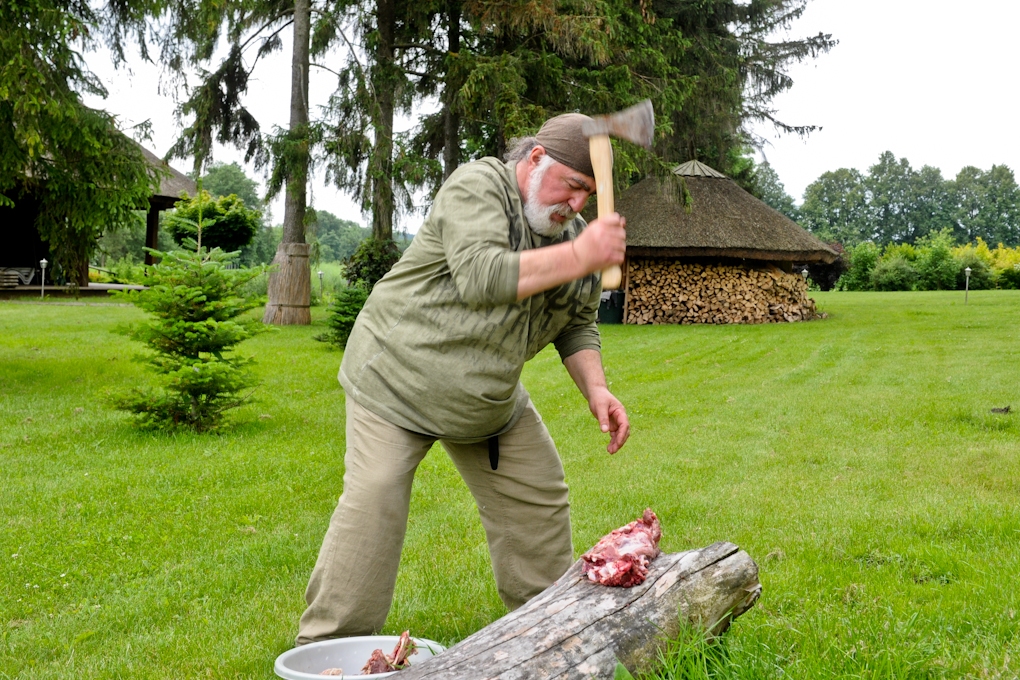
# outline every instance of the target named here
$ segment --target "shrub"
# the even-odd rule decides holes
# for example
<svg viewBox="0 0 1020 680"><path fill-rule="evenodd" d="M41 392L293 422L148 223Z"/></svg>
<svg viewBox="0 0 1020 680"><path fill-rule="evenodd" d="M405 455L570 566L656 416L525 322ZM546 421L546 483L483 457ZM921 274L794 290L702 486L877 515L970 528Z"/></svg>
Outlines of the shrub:
<svg viewBox="0 0 1020 680"><path fill-rule="evenodd" d="M1000 243L995 250L989 251L992 268L995 273L997 287L1015 289L1020 288L1020 246L1013 248L1008 248ZM983 243L979 239L979 246Z"/></svg>
<svg viewBox="0 0 1020 680"><path fill-rule="evenodd" d="M912 245L908 243L890 243L885 246L881 259L890 259L898 257L903 259L909 263L915 262L918 256L917 249Z"/></svg>
<svg viewBox="0 0 1020 680"><path fill-rule="evenodd" d="M348 281L352 284L364 286L369 292L400 258L400 252L397 245L394 241L371 238L361 242L354 254L345 263Z"/></svg>
<svg viewBox="0 0 1020 680"><path fill-rule="evenodd" d="M850 251L850 264L848 270L840 278L836 286L836 290L855 291L872 290L871 274L879 258L879 247L872 242L868 241L859 244Z"/></svg>
<svg viewBox="0 0 1020 680"><path fill-rule="evenodd" d="M253 378L247 370L254 360L227 354L236 344L266 329L256 320L238 321L238 316L262 302L241 298L240 291L250 281L262 273L262 269L227 269L226 265L236 258L236 253L226 253L219 249L195 251L152 252L161 258L160 264L149 267L144 282L149 289L119 294L155 317L147 323L127 331L132 338L145 344L154 352L146 359L151 368L163 378L159 390L136 388L113 399L116 407L134 413L142 427L165 428L184 426L199 431L214 429L220 424L224 412L247 401L239 393L253 386ZM194 248L194 240L184 243Z"/></svg>
<svg viewBox="0 0 1020 680"><path fill-rule="evenodd" d="M186 197L177 203L174 213L167 218L167 226L176 243L183 244L185 239L198 239L197 226L200 214L202 218L202 232L200 242L203 247L212 249L219 248L228 252L239 250L253 240L261 224L261 213L256 210L248 209L240 198L233 194L214 199L209 192L202 190L194 197Z"/></svg>
<svg viewBox="0 0 1020 680"><path fill-rule="evenodd" d="M144 266L134 263L130 256L124 256L109 266L110 276L113 282L123 284L142 284L145 274Z"/></svg>
<svg viewBox="0 0 1020 680"><path fill-rule="evenodd" d="M1013 289L1020 289L1020 262L1008 268L1004 269L998 271L997 283L1000 288Z"/></svg>
<svg viewBox="0 0 1020 680"><path fill-rule="evenodd" d="M879 291L903 291L912 290L918 278L917 272L904 257L898 255L888 258L883 257L871 272L871 280L873 289Z"/></svg>
<svg viewBox="0 0 1020 680"><path fill-rule="evenodd" d="M956 256L957 276L956 287L961 290L966 287L966 275L965 268L969 267L971 270L969 284L971 290L991 289L995 287L995 273L987 262L972 250L965 250L960 254Z"/></svg>
<svg viewBox="0 0 1020 680"><path fill-rule="evenodd" d="M369 291L364 287L359 285L346 288L337 292L334 302L330 305L327 319L328 331L315 337L315 339L337 345L342 349L345 348L357 317L367 300Z"/></svg>
<svg viewBox="0 0 1020 680"><path fill-rule="evenodd" d="M958 269L957 262L952 253L954 242L951 229L944 229L938 232L932 232L918 240L919 247L916 266L918 273L918 288L922 290L951 290L956 288Z"/></svg>
<svg viewBox="0 0 1020 680"><path fill-rule="evenodd" d="M995 250L989 251L992 268L1000 272L1013 269L1014 266L1020 264L1020 246L1009 248L1000 243Z"/></svg>

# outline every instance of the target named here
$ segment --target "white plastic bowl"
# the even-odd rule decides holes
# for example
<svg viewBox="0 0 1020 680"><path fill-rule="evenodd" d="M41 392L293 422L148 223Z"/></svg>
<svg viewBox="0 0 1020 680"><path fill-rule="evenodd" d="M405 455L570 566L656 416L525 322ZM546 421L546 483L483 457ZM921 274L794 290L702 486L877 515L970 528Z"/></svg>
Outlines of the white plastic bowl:
<svg viewBox="0 0 1020 680"><path fill-rule="evenodd" d="M345 672L343 678L356 677L362 680L390 677L400 671L375 674L361 675L361 670L375 649L382 649L385 654L391 653L400 636L363 636L328 640L297 647L282 654L275 660L274 669L276 675L287 680L321 680L324 676L320 675L322 671L332 668L342 668ZM412 666L442 652L445 648L434 641L418 638L412 638L417 645L417 653L408 658Z"/></svg>

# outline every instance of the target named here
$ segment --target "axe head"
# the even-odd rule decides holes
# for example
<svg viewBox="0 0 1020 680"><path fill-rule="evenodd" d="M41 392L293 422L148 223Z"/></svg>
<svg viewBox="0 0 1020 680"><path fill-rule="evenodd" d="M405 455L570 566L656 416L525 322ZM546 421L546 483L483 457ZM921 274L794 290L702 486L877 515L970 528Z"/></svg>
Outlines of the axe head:
<svg viewBox="0 0 1020 680"><path fill-rule="evenodd" d="M583 134L587 137L598 135L607 135L632 142L648 148L652 146L654 138L654 115L651 101L647 99L636 105L612 114L593 117L592 122L585 122L582 127Z"/></svg>

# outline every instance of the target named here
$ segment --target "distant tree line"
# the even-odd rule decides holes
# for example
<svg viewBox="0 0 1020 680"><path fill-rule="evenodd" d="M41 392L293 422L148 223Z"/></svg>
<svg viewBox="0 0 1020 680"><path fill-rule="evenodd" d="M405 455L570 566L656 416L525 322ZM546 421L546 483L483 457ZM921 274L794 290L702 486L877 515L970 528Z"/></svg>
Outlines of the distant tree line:
<svg viewBox="0 0 1020 680"><path fill-rule="evenodd" d="M361 242L371 236L371 230L353 221L340 219L336 215L324 210L315 210L311 238L317 246L317 255L319 260L327 262L342 262L348 259L354 254Z"/></svg>
<svg viewBox="0 0 1020 680"><path fill-rule="evenodd" d="M971 166L962 168L954 179L944 179L939 169L928 165L915 170L905 158L898 159L887 150L865 174L853 169L842 168L824 173L806 188L803 202L798 208L784 189L774 171L766 164L756 169L757 193L764 200L824 240L851 247L870 241L880 247L890 244L918 244L923 239L947 229L956 243L973 243L980 239L990 244L1020 245L1020 188L1011 169L1004 165L994 165L987 171Z"/></svg>

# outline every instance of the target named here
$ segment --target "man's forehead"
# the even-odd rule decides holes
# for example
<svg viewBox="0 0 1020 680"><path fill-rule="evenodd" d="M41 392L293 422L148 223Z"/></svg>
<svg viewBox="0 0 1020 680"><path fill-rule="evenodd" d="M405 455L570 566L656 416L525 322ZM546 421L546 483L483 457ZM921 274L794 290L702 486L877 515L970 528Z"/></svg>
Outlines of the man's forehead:
<svg viewBox="0 0 1020 680"><path fill-rule="evenodd" d="M589 176L562 163L554 160L553 166L549 169L555 170L558 177L564 179L572 179L584 185L589 192L594 192L595 186L595 181L594 177Z"/></svg>

